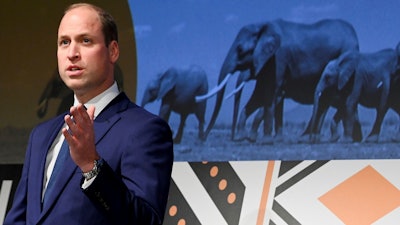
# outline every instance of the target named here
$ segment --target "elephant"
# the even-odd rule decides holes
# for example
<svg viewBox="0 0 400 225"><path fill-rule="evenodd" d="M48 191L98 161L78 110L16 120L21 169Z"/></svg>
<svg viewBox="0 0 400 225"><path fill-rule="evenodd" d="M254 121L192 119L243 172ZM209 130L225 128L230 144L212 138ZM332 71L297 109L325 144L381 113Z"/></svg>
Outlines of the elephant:
<svg viewBox="0 0 400 225"><path fill-rule="evenodd" d="M341 142L350 142L354 141L354 136L355 126L360 126L357 109L358 103L366 107L376 109L376 116L374 124L369 134L364 141L367 142L378 142L382 122L388 109L393 108L400 116L400 100L398 100L398 92L400 74L398 73L399 61L399 44L397 50L391 49L385 49L372 53L362 53L354 51L350 51L331 61L327 64L315 90L312 120L312 134L316 140L320 132L321 126L329 106L337 107L342 117L344 128L344 132ZM339 118L335 118L331 124L333 132L333 137L337 133L336 129Z"/></svg>
<svg viewBox="0 0 400 225"><path fill-rule="evenodd" d="M60 77L58 70L56 69L53 74L51 78L47 83L46 86L41 95L38 102L37 115L39 118L43 118L47 113L48 107L48 103L50 99L55 98L61 99L61 102L57 110L57 115L63 112L67 111L72 104L74 100L74 96L73 91L68 88L64 83Z"/></svg>
<svg viewBox="0 0 400 225"><path fill-rule="evenodd" d="M172 110L180 115L180 122L178 130L174 138L174 143L181 143L184 128L187 117L191 114L195 114L199 124L198 131L198 136L200 140L204 140L204 130L206 106L206 100L198 103L195 100L195 96L200 95L205 95L208 91L208 81L206 73L200 66L193 65L188 68L179 68L171 67L164 72L158 75L158 77L148 82L146 89L144 91L141 106L143 107L147 104L156 100L162 100L159 112L159 116L168 122Z"/></svg>
<svg viewBox="0 0 400 225"><path fill-rule="evenodd" d="M43 118L47 113L48 107L48 103L50 99L62 99L56 113L57 115L68 110L73 103L74 97L73 91L68 88L61 79L57 68L53 73L50 79L47 83L38 101L38 107L36 111L38 118ZM122 91L124 87L123 86L123 74L122 70L118 64L114 68L114 75L120 91Z"/></svg>
<svg viewBox="0 0 400 225"><path fill-rule="evenodd" d="M331 60L336 58L343 53L350 50L359 50L358 38L352 25L345 21L336 19L325 19L312 24L302 24L279 19L270 22L247 25L241 28L229 50L221 68L218 79L218 85L205 95L195 97L198 102L217 94L213 113L205 133L206 138L214 125L222 105L225 88L228 81L237 71L241 72L238 79L249 80L256 80L254 91L240 114L236 113L241 98L235 98L234 115L232 124L237 124L237 140L248 139L245 129L246 120L258 109L257 118L261 118L264 122L264 133L262 142L270 143L273 138L273 123L275 127L275 137L282 137L283 111L283 98L290 98L302 104L312 104L314 91L316 85L326 64ZM252 133L256 132L258 126L256 121L252 127ZM235 127L232 127L232 139L234 139ZM235 94L240 95L241 89ZM305 132L309 131L309 124ZM238 119L235 115L240 115ZM246 70L250 71L243 74Z"/></svg>

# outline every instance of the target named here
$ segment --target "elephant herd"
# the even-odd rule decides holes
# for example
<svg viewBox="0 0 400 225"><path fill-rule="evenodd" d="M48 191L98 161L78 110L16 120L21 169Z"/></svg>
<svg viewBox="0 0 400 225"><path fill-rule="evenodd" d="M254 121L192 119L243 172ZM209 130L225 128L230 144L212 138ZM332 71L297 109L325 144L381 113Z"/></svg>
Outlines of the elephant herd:
<svg viewBox="0 0 400 225"><path fill-rule="evenodd" d="M312 24L302 24L279 19L264 23L252 24L242 27L233 42L221 67L216 87L208 92L207 79L204 72L198 72L201 68L196 68L196 72L186 72L189 80L183 87L193 90L178 90L178 83L168 97L159 94L159 86L163 81L162 75L145 90L142 106L157 98L162 98L160 113L167 121L171 110L181 114L181 123L175 140L179 143L182 137L182 130L188 114L195 113L199 121L199 138L205 140L214 126L224 100L225 87L232 76L238 73L235 90L230 94L234 96L233 118L230 138L235 141L247 140L253 142L257 141L259 125L263 123L263 136L258 140L262 143L272 143L283 139L283 107L285 98L290 98L301 104L313 104L313 112L305 130L299 138L300 142L316 143L321 141L321 130L324 119L329 107L336 108L331 123L331 141L350 142L378 142L382 122L389 108L400 114L400 83L399 62L400 46L393 49L385 49L372 53L360 53L357 35L353 26L344 20L336 19L325 19ZM363 138L361 125L358 114L358 104L376 109L376 118L372 129L366 138ZM239 112L240 101L244 84L251 80L255 81L254 89L243 109ZM207 128L203 131L204 121L205 101L216 94L215 105ZM255 113L250 130L246 130L246 121ZM341 121L343 125L343 134L339 134L338 126ZM392 141L400 141L400 133L392 137ZM181 93L186 93L188 98L184 99ZM172 71L167 71L165 75Z"/></svg>
<svg viewBox="0 0 400 225"><path fill-rule="evenodd" d="M195 114L199 122L198 131L198 138L205 141L214 126L224 100L225 88L231 77L237 74L236 87L232 93L234 100L231 134L231 139L235 141L247 140L251 142L272 143L283 140L283 115L284 99L290 98L299 103L313 105L312 115L303 133L299 138L300 142L316 143L321 141L321 128L328 109L332 106L336 110L330 124L331 135L330 140L344 142L378 142L382 122L388 110L392 109L400 116L400 78L399 67L400 45L393 49L385 49L372 53L360 53L358 38L354 28L350 23L339 19L325 19L312 24L302 24L279 19L263 23L250 24L241 28L233 42L221 66L216 87L209 91L206 73L199 65L184 69L171 67L149 83L144 91L141 105L143 106L155 100L161 100L159 115L168 122L171 112L180 114L180 124L174 139L175 143L181 143L186 119L191 114ZM372 130L364 139L358 113L358 104L376 109L376 117ZM239 111L242 89L249 80L255 81L254 89L244 107ZM216 95L215 105L209 123L205 129L206 101ZM255 113L254 119L248 131L246 126L247 120ZM392 137L392 141L400 141L400 132ZM341 121L343 125L343 134L339 134L338 126ZM263 124L263 134L259 136L258 132L260 124Z"/></svg>

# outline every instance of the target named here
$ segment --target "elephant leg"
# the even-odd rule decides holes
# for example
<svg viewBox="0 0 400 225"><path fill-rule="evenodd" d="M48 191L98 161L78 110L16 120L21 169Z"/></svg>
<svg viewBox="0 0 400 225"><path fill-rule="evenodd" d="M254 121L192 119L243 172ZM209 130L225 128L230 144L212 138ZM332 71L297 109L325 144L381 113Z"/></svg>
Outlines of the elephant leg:
<svg viewBox="0 0 400 225"><path fill-rule="evenodd" d="M304 143L315 143L320 142L320 132L327 112L331 103L331 99L326 97L322 95L323 91L314 94L314 102L313 107L312 114L305 129L300 137L299 142Z"/></svg>
<svg viewBox="0 0 400 225"><path fill-rule="evenodd" d="M356 116L358 112L357 108L358 106L359 93L356 93L356 94L349 96L346 102L346 107L343 119L343 125L344 129L343 136L340 141L340 142L345 143L350 143L354 141L352 137L355 122Z"/></svg>
<svg viewBox="0 0 400 225"><path fill-rule="evenodd" d="M206 107L204 102L197 106L198 109L195 114L197 119L198 119L199 124L198 131L198 137L201 141L205 141L204 129L205 119L205 109Z"/></svg>
<svg viewBox="0 0 400 225"><path fill-rule="evenodd" d="M333 120L331 122L331 142L336 142L340 137L340 135L338 131L338 125L340 121L344 119L344 107L339 107L338 110L334 116ZM361 142L363 137L361 124L359 120L357 107L355 108L353 124L351 139L356 142ZM343 120L343 126L345 122Z"/></svg>
<svg viewBox="0 0 400 225"><path fill-rule="evenodd" d="M263 108L259 108L254 118L253 122L249 135L248 140L251 142L255 142L257 138L258 130L259 126L263 120L264 113L264 109Z"/></svg>
<svg viewBox="0 0 400 225"><path fill-rule="evenodd" d="M370 133L367 137L365 141L368 142L378 142L379 140L379 136L381 128L382 122L388 110L387 103L389 94L389 90L390 84L385 84L384 82L383 86L379 103L379 105L377 108L376 117L375 122L372 129Z"/></svg>
<svg viewBox="0 0 400 225"><path fill-rule="evenodd" d="M171 108L169 104L161 103L161 104L159 112L159 116L163 119L168 122L169 120L170 114L171 112Z"/></svg>
<svg viewBox="0 0 400 225"><path fill-rule="evenodd" d="M169 122L169 118L171 113L171 108L169 104L164 104L166 103L162 102L160 107L159 114L160 117L167 122Z"/></svg>
<svg viewBox="0 0 400 225"><path fill-rule="evenodd" d="M248 114L246 110L246 108L243 108L240 113L239 116L237 123L237 130L235 138L234 136L234 141L242 141L246 138L245 129L246 120L248 116Z"/></svg>
<svg viewBox="0 0 400 225"><path fill-rule="evenodd" d="M365 142L370 142L368 143L377 142L379 141L379 136L383 119L387 111L387 109L382 109L384 110L377 110L377 113L375 121L372 129L370 133L365 140Z"/></svg>
<svg viewBox="0 0 400 225"><path fill-rule="evenodd" d="M178 144L181 143L182 138L183 134L183 131L187 117L189 115L185 114L181 114L180 118L180 122L178 130L176 136L175 134L174 143Z"/></svg>
<svg viewBox="0 0 400 225"><path fill-rule="evenodd" d="M391 137L391 141L396 142L400 142L400 121L398 121L398 122L395 134ZM396 105L392 106L392 108L397 114L400 119L400 105L399 107L397 103Z"/></svg>
<svg viewBox="0 0 400 225"><path fill-rule="evenodd" d="M314 129L312 125L311 119L307 124L307 125L301 136L305 136L309 137L308 136L313 134L314 133Z"/></svg>
<svg viewBox="0 0 400 225"><path fill-rule="evenodd" d="M342 120L343 116L343 109L338 108L333 117L330 124L330 132L331 136L330 138L330 142L335 142L339 140L340 136L338 129L339 123Z"/></svg>
<svg viewBox="0 0 400 225"><path fill-rule="evenodd" d="M264 134L261 140L261 144L273 144L274 140L273 136L272 135L272 126L273 122L274 108L273 106L266 106L268 107L264 107L264 112L263 116L264 124Z"/></svg>
<svg viewBox="0 0 400 225"><path fill-rule="evenodd" d="M361 124L359 120L358 114L358 110L357 110L355 115L355 119L354 124L352 136L354 141L357 142L361 142L363 138L362 133L362 129Z"/></svg>
<svg viewBox="0 0 400 225"><path fill-rule="evenodd" d="M314 128L310 125L311 134L310 135L310 139L311 143L317 143L321 142L321 129L328 110L328 107L325 107L324 109L317 113L317 120ZM313 123L312 122L310 118L309 124Z"/></svg>
<svg viewBox="0 0 400 225"><path fill-rule="evenodd" d="M74 101L74 95L72 91L71 94L70 94L63 98L58 108L57 113L58 115L64 112L69 110Z"/></svg>
<svg viewBox="0 0 400 225"><path fill-rule="evenodd" d="M249 118L251 114L255 112L260 106L260 102L257 98L255 94L253 92L253 94L245 106L240 112L237 124L237 130L236 134L237 134L234 140L235 141L241 141L248 138L247 135L246 130L245 128L247 119Z"/></svg>
<svg viewBox="0 0 400 225"><path fill-rule="evenodd" d="M320 133L322 125L328 109L328 105L322 104L318 106L318 110L315 111L308 122L306 128L303 132L301 136L299 141L302 143L316 143L320 142Z"/></svg>
<svg viewBox="0 0 400 225"><path fill-rule="evenodd" d="M284 105L283 96L276 105L274 113L275 122L274 124L275 132L275 136L274 141L280 142L283 141L283 107Z"/></svg>

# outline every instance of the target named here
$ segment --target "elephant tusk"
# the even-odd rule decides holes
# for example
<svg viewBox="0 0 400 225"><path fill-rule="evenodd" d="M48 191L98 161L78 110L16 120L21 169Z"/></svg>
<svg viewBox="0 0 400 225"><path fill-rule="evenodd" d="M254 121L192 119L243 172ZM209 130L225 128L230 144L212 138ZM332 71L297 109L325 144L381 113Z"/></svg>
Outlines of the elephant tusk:
<svg viewBox="0 0 400 225"><path fill-rule="evenodd" d="M204 95L198 96L195 97L196 102L200 102L205 100L211 97L220 91L226 84L229 79L232 75L230 72L226 77L218 86L214 87L211 91Z"/></svg>
<svg viewBox="0 0 400 225"><path fill-rule="evenodd" d="M240 87L238 87L225 97L225 101L226 100L228 99L241 90L242 90L246 82L242 82L239 86Z"/></svg>

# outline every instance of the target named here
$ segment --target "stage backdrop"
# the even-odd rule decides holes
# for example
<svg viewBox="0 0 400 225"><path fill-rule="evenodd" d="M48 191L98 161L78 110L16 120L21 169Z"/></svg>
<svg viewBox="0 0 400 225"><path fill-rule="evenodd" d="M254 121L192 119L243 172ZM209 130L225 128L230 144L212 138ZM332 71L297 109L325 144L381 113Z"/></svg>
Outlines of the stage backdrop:
<svg viewBox="0 0 400 225"><path fill-rule="evenodd" d="M169 199L164 224L258 224L395 224L400 218L399 206L400 202L398 175L399 168L398 115L397 80L397 45L400 39L400 17L396 10L400 8L398 0L372 1L275 1L253 0L246 1L176 0L168 1L154 0L144 1L136 0L120 1L92 0L113 14L118 22L120 36L121 56L116 73L120 87L136 102L152 112L163 116L170 124L175 136L175 157ZM57 27L64 7L73 1L40 2L32 1L22 3L7 0L0 3L0 23L2 30L0 37L3 53L0 57L3 69L0 78L0 102L2 106L0 128L0 224L11 204L20 175L29 132L37 124L56 115L69 104L71 96L57 79L56 46ZM335 81L335 77L320 79L322 74L333 75L344 65L352 76L341 88L338 79L327 94L321 94L320 110L327 106L326 117L309 124L313 133L305 132L313 113L314 93L318 82ZM381 133L366 140L372 129L379 103L386 103L389 108L382 120ZM369 81L364 75L387 76L365 83L372 95L353 92L356 73L359 80ZM176 84L170 88L152 89L153 97L145 96L149 83L156 87L158 83ZM364 103L352 107L344 104L350 92L354 103ZM344 137L344 123L356 129L347 132L353 140ZM220 94L206 96L226 81ZM185 125L180 128L181 116L187 116ZM385 89L388 94L388 101L381 97ZM45 94L56 86L57 93ZM241 100L236 109L235 98Z"/></svg>

